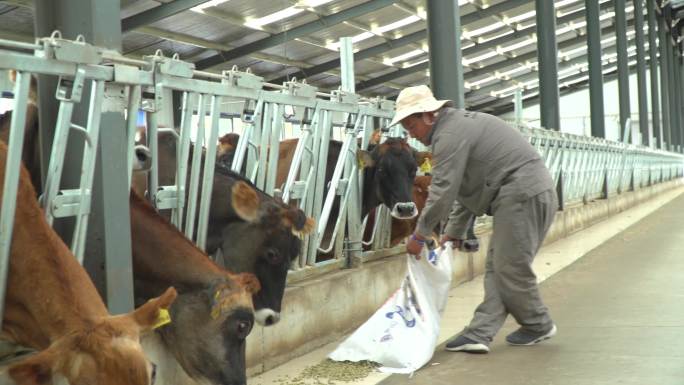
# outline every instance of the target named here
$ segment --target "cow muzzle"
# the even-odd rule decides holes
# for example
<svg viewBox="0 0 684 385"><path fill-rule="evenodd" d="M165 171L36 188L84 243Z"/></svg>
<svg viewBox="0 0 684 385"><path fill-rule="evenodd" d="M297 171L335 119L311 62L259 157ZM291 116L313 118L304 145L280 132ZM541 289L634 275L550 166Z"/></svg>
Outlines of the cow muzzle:
<svg viewBox="0 0 684 385"><path fill-rule="evenodd" d="M413 218L417 216L418 212L416 205L412 202L400 202L395 204L392 210L391 215L398 219L409 219Z"/></svg>
<svg viewBox="0 0 684 385"><path fill-rule="evenodd" d="M275 324L279 322L280 318L280 313L276 312L271 309L266 308L255 311L255 318L256 322L263 326L270 326Z"/></svg>

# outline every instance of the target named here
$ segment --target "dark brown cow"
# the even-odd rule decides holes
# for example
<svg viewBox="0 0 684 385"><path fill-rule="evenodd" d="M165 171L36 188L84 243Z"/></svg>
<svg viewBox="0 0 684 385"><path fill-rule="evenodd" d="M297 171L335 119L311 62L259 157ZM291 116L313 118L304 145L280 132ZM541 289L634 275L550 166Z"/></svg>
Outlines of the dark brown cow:
<svg viewBox="0 0 684 385"><path fill-rule="evenodd" d="M426 152L413 152L403 140L392 138L379 146L381 131L376 129L370 141L372 150L369 152L359 151L359 157L364 160L365 171L364 178L364 193L362 197L362 215L366 215L379 204L383 203L390 207L400 208L393 211L393 227L397 227L397 238L415 225L415 213L412 209L416 196L415 181L413 193L414 198L408 208L414 215L406 219L399 219L402 209L408 206L399 203L401 197L406 200L403 188L404 182L409 183L415 175L416 164L422 164L427 159L431 159L431 154ZM282 186L286 180L298 139L290 139L281 142L277 167L276 186ZM217 161L230 168L240 135L230 133L220 139ZM326 181L330 180L342 147L342 142L331 140L326 169ZM335 218L339 209L337 200L333 206L331 218ZM401 239L397 239L393 236L393 244L399 243ZM415 158L415 164L406 160ZM372 218L371 222L367 229L372 229ZM424 188L425 196L428 188Z"/></svg>
<svg viewBox="0 0 684 385"><path fill-rule="evenodd" d="M301 249L300 235L309 233L313 228L313 220L306 217L300 209L287 205L257 189L245 178L228 170L218 163L214 174L206 250L210 255L220 250L227 269L236 272L247 272L256 274L262 288L254 297L254 305L257 322L265 326L278 322L285 288L288 270L292 260L298 256ZM168 185L174 183L176 162L176 139L171 133L161 133L158 138L159 158L159 185ZM245 183L258 194L259 201L258 216L246 215L238 210L231 197L234 185ZM133 187L139 192L146 191L146 184L138 184Z"/></svg>
<svg viewBox="0 0 684 385"><path fill-rule="evenodd" d="M382 203L392 210L392 216L398 218L413 218L417 213L415 206L411 199L410 190L417 166L417 153L413 151L405 140L398 138L388 138L385 142L372 148L368 151L359 150L357 155L364 168L364 187L361 199L362 203L362 217L368 214L371 209ZM289 139L280 143L280 147L276 185L280 186L284 184L299 139ZM342 147L342 142L331 140L329 145L325 181L331 180L334 169ZM333 213L332 218L337 215Z"/></svg>
<svg viewBox="0 0 684 385"><path fill-rule="evenodd" d="M391 227L390 247L396 246L400 243L414 231L418 217L406 220L392 218ZM431 182L431 176L427 175L424 175L415 177L412 194L414 202L420 215L426 203ZM474 232L474 219L468 225L466 237L466 242L462 245L463 251L477 251L479 247L479 243ZM372 231L374 226L375 212L372 210L368 219L364 234L364 240L367 241L372 237ZM435 238L439 234L434 234Z"/></svg>
<svg viewBox="0 0 684 385"><path fill-rule="evenodd" d="M14 229L12 240L2 332L2 339L40 351L9 368L9 374L19 384L31 385L46 384L65 378L72 385L104 384L109 385L131 384L142 385L150 384L153 374L153 366L146 358L139 342L139 334L152 328L159 318L160 310L168 308L177 296L175 290L170 288L161 297L153 299L132 313L111 317L89 277L66 246L45 220L27 171L22 166L19 184ZM4 189L7 146L0 141L0 195Z"/></svg>
<svg viewBox="0 0 684 385"><path fill-rule="evenodd" d="M414 231L418 216L407 220L392 218L391 225L391 231L390 246L394 246L400 243ZM419 215L422 211L426 202L431 181L431 176L416 176L414 180L412 193L413 201L416 205ZM368 218L367 229L372 229L374 216Z"/></svg>

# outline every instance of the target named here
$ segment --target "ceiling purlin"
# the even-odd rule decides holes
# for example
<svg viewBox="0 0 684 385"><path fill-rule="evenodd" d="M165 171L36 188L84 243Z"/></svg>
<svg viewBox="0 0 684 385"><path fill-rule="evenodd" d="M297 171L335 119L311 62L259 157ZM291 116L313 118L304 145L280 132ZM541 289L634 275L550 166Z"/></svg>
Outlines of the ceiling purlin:
<svg viewBox="0 0 684 385"><path fill-rule="evenodd" d="M397 0L373 0L318 19L313 22L307 23L291 29L251 43L246 44L230 51L223 51L216 55L201 60L196 63L197 69L205 69L233 59L248 55L251 53L279 45L285 42L301 36L307 36L332 25L340 23L346 20L352 19L366 13L389 6Z"/></svg>

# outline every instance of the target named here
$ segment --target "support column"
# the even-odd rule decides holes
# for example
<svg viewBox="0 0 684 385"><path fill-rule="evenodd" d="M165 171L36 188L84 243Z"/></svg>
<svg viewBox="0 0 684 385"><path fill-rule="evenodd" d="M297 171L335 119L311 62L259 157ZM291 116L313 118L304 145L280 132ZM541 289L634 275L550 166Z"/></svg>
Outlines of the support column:
<svg viewBox="0 0 684 385"><path fill-rule="evenodd" d="M674 73L674 89L676 113L675 117L677 125L674 128L672 138L672 142L681 153L682 142L682 121L684 121L684 117L682 117L682 63L681 56L677 47L673 46L672 49L672 69Z"/></svg>
<svg viewBox="0 0 684 385"><path fill-rule="evenodd" d="M133 291L128 183L126 127L124 117L124 101L121 97L122 88L106 85L105 98L102 108L100 136L88 230L87 245L84 264L100 293L107 302L110 312L117 314L130 311L133 307ZM48 36L57 28L65 39L74 39L82 33L87 43L121 51L121 25L119 17L111 17L120 14L120 0L35 0L36 36ZM54 98L56 80L46 81L43 76L40 80L41 138L42 151L49 151L54 133L54 124L58 104ZM63 178L63 187L70 188L76 187L75 181L79 179L83 143L82 139L72 136L67 149L68 158ZM84 125L88 112L87 102L74 107L73 123ZM89 81L84 88L83 101L89 101Z"/></svg>
<svg viewBox="0 0 684 385"><path fill-rule="evenodd" d="M681 104L677 85L680 84L676 61L674 55L675 48L672 44L670 36L668 33L667 47L668 61L668 67L671 81L669 89L670 95L670 99L672 102L670 110L671 116L671 136L672 144L671 149L675 149L681 142L679 136L681 124L680 118L681 116Z"/></svg>
<svg viewBox="0 0 684 385"><path fill-rule="evenodd" d="M604 118L605 118L603 96L603 87L601 35L599 16L599 5L597 1L593 0L586 0L585 5L587 12L586 18L587 22L588 55L589 69L590 97L590 110L591 118L592 136L602 138L606 138Z"/></svg>
<svg viewBox="0 0 684 385"><path fill-rule="evenodd" d="M657 59L656 27L655 4L654 0L646 0L647 16L648 22L649 54L649 63L651 98L651 110L653 135L655 142L653 145L654 148L662 148L662 134L660 120L659 88L658 84Z"/></svg>
<svg viewBox="0 0 684 385"><path fill-rule="evenodd" d="M643 0L634 0L635 29L636 35L637 67L638 102L639 118L639 122L641 137L641 144L649 146L651 141L650 138L651 136L648 121L648 108L647 93L646 76L645 53L645 42L643 30L644 25L643 4Z"/></svg>
<svg viewBox="0 0 684 385"><path fill-rule="evenodd" d="M630 106L629 75L628 55L627 50L626 19L625 9L626 5L626 0L615 0L614 9L615 7L616 31L617 63L618 67L618 89L619 111L619 125L620 129L618 139L623 138L623 132L626 122L631 116Z"/></svg>
<svg viewBox="0 0 684 385"><path fill-rule="evenodd" d="M677 91L679 98L679 152L684 152L684 97L682 97L681 93L684 88L684 69L684 59L680 53L679 49L674 49L677 54L678 67L679 79Z"/></svg>
<svg viewBox="0 0 684 385"><path fill-rule="evenodd" d="M539 83L540 101L540 111L541 125L545 128L560 131L559 97L557 55L555 6L553 1L543 0L535 0L537 38Z"/></svg>
<svg viewBox="0 0 684 385"><path fill-rule="evenodd" d="M458 0L427 1L427 20L428 38L430 50L429 55L431 87L437 99L449 99L454 101L456 106L460 108L465 108L463 70L460 37L461 37L460 16Z"/></svg>
<svg viewBox="0 0 684 385"><path fill-rule="evenodd" d="M662 15L657 18L658 26L659 53L661 92L661 98L663 113L662 112L663 133L662 140L664 144L663 149L669 150L671 143L671 120L670 105L672 104L670 99L669 88L670 80L667 56L667 33L664 20Z"/></svg>

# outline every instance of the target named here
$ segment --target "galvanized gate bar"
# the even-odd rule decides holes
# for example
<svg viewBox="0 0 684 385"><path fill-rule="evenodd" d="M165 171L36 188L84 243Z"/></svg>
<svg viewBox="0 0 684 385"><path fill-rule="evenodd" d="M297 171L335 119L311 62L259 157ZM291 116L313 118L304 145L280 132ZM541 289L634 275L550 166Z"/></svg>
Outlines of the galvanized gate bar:
<svg viewBox="0 0 684 385"><path fill-rule="evenodd" d="M140 109L141 99L142 98L140 85L136 85L132 86L127 86L128 96L129 98L127 108L127 136L128 150L128 177L129 189L131 188L133 169L133 164L136 160L135 145L135 138L137 130L137 124L138 110Z"/></svg>
<svg viewBox="0 0 684 385"><path fill-rule="evenodd" d="M61 180L66 149L72 123L71 122L74 106L74 104L80 102L85 80L85 70L81 67L77 67L70 89L67 84L62 86L63 78L60 79L56 93L56 98L60 101L60 105L56 125L48 170L43 195L41 200L45 211L47 222L52 226L55 216L55 212L57 208L54 203L59 191Z"/></svg>
<svg viewBox="0 0 684 385"><path fill-rule="evenodd" d="M204 181L202 185L197 234L196 244L203 250L205 250L208 227L208 223L214 177L215 163L211 160L216 158L216 145L218 137L221 97L212 94L211 103L211 124L210 133L206 145L207 150L204 165L203 177Z"/></svg>
<svg viewBox="0 0 684 385"><path fill-rule="evenodd" d="M88 216L90 212L91 200L92 193L91 193L95 169L95 162L98 149L100 126L101 110L104 93L104 81L100 80L94 80L91 89L86 138L84 145L81 180L80 181L80 198L73 237L71 249L81 265L85 251L85 246L88 223Z"/></svg>
<svg viewBox="0 0 684 385"><path fill-rule="evenodd" d="M186 207L185 234L187 238L193 240L194 236L195 214L198 201L197 197L199 189L200 173L200 169L203 155L202 146L204 142L205 132L206 102L206 94L200 94L198 97L198 120L195 143L193 150L191 163L190 178L188 189L188 197L186 201Z"/></svg>

